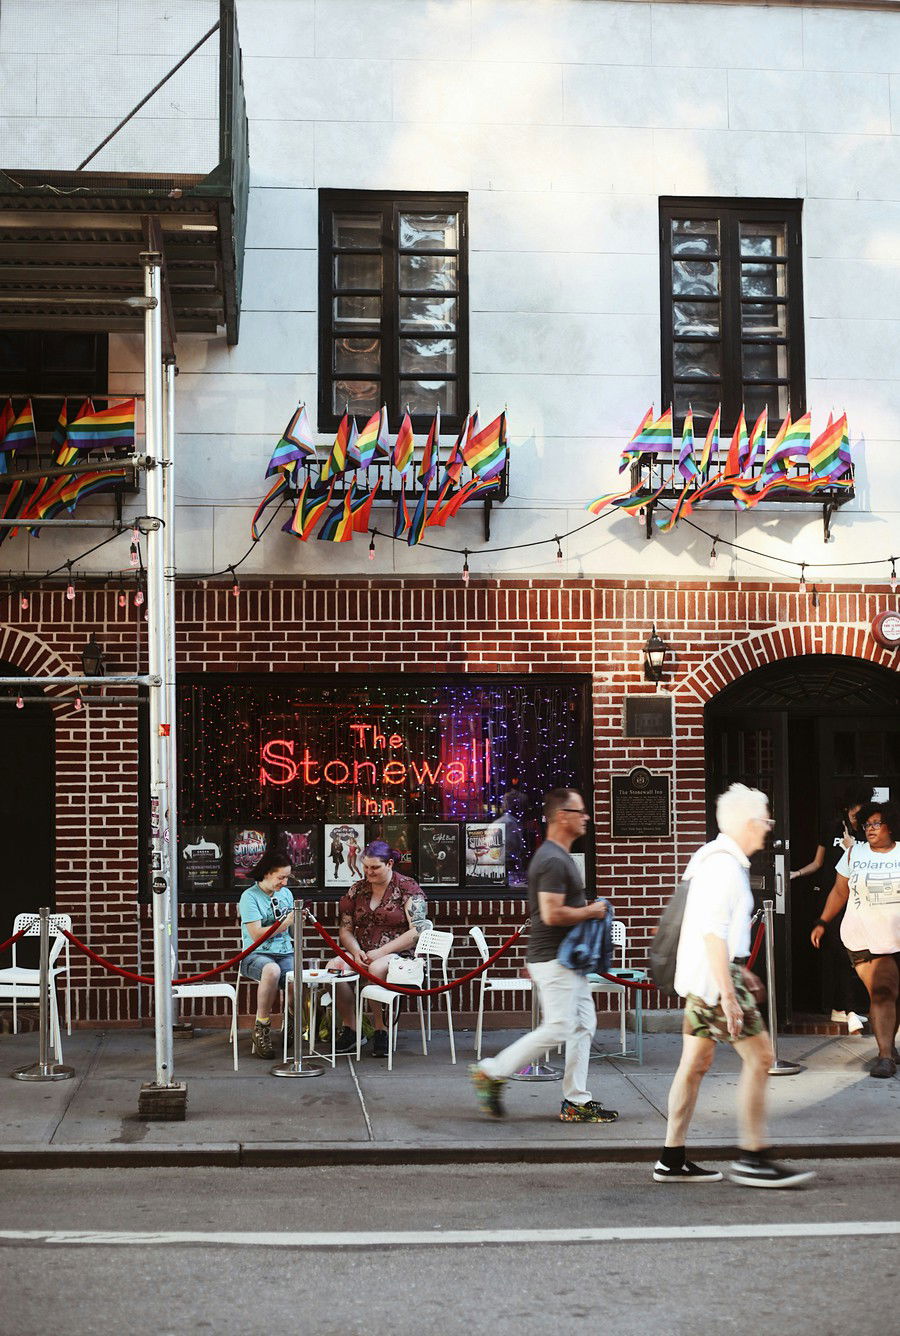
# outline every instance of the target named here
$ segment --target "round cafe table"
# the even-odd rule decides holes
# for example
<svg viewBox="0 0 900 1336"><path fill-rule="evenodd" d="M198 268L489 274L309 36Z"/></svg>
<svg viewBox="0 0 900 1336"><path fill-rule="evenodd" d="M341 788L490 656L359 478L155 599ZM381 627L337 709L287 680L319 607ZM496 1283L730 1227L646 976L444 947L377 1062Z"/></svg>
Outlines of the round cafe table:
<svg viewBox="0 0 900 1336"><path fill-rule="evenodd" d="M315 969L304 967L302 977L303 986L310 989L310 1008L308 1053L325 1059L335 1068L337 1055L335 1049L337 1030L335 1022L336 1012L336 988L339 983L347 983L358 989L361 978L355 971L348 969L340 973L330 973L323 968ZM319 998L320 991L325 988L331 988L332 1025L331 1030L331 1050L323 1052L316 1047L317 1039L317 1022ZM286 994L293 984L293 970L286 975L285 984ZM284 1031L284 1057L287 1061L288 1026L285 1022Z"/></svg>

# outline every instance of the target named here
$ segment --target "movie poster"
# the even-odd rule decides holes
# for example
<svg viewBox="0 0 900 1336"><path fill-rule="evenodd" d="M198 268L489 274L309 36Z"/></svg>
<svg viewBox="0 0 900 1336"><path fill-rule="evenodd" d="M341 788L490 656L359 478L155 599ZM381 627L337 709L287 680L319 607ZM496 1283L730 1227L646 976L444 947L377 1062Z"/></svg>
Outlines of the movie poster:
<svg viewBox="0 0 900 1336"><path fill-rule="evenodd" d="M182 829L181 859L179 883L181 892L187 895L225 892L225 866L226 834L225 825L213 823L207 825L187 824Z"/></svg>
<svg viewBox="0 0 900 1336"><path fill-rule="evenodd" d="M319 848L320 826L314 822L277 824L273 825L271 849L282 855L293 871L286 887L290 890L309 888L319 886Z"/></svg>
<svg viewBox="0 0 900 1336"><path fill-rule="evenodd" d="M337 824L326 824L324 828L324 839L323 854L325 887L345 889L362 878L362 851L365 845L364 825L360 823L345 822Z"/></svg>
<svg viewBox="0 0 900 1336"><path fill-rule="evenodd" d="M253 871L266 849L269 836L268 823L248 822L234 824L231 828L231 854L233 881L236 891L240 893L254 883Z"/></svg>
<svg viewBox="0 0 900 1336"><path fill-rule="evenodd" d="M424 886L458 886L460 879L460 843L459 826L455 823L422 823L419 827L419 883Z"/></svg>
<svg viewBox="0 0 900 1336"><path fill-rule="evenodd" d="M408 877L414 876L413 852L413 832L411 823L402 817L388 817L383 819L383 837L386 841L400 856L399 862L395 862L395 870Z"/></svg>
<svg viewBox="0 0 900 1336"><path fill-rule="evenodd" d="M465 825L466 885L471 886L490 886L507 885L505 827L501 821Z"/></svg>

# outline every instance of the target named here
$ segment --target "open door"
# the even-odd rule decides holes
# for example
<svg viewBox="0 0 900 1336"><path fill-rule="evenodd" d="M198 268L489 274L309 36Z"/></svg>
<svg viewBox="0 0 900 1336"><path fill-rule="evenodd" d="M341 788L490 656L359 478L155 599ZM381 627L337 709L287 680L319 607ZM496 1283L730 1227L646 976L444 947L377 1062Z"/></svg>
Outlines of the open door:
<svg viewBox="0 0 900 1336"><path fill-rule="evenodd" d="M715 798L731 784L738 782L767 793L775 826L765 848L751 859L750 879L757 908L768 898L775 903L775 966L779 1025L791 1022L791 942L790 899L787 893L789 873L788 720L784 711L732 710L720 713L709 709L707 713L707 826L710 839L716 835ZM765 958L763 952L754 967L761 977L765 975Z"/></svg>
<svg viewBox="0 0 900 1336"><path fill-rule="evenodd" d="M53 886L54 832L54 722L52 710L44 705L27 705L19 711L11 702L0 705L0 772L4 777L0 787L0 827L9 845L0 889L0 941L11 935L13 921L18 913L36 911L43 905L54 906ZM38 938L22 939L17 949L19 964L30 967L37 967L39 950Z"/></svg>

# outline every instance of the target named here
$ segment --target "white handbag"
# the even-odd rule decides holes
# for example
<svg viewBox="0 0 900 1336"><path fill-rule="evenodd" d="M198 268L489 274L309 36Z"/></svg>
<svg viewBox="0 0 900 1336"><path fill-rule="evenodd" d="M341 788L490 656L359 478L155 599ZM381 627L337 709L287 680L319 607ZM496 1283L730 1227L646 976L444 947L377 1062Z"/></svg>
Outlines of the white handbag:
<svg viewBox="0 0 900 1336"><path fill-rule="evenodd" d="M396 955L391 955L385 982L406 987L421 987L424 980L424 962L422 958L407 958Z"/></svg>

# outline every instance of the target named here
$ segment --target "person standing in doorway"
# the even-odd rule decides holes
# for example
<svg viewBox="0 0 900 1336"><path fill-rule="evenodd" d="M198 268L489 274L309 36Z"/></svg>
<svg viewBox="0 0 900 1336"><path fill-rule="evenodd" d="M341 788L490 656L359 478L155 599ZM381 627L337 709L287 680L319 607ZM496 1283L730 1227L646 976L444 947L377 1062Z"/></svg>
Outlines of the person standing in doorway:
<svg viewBox="0 0 900 1336"><path fill-rule="evenodd" d="M591 1040L596 1029L596 1013L587 977L561 965L557 956L568 929L588 919L606 917L607 906L601 899L587 904L584 883L569 850L587 829L588 813L581 795L575 790L554 788L545 799L546 838L529 863L527 876L531 922L527 955L528 971L541 1000L542 1024L494 1056L469 1069L483 1111L494 1117L503 1117L502 1091L509 1077L532 1063L550 1048L565 1042L565 1069L560 1120L570 1122L612 1123L619 1115L593 1099L587 1085Z"/></svg>
<svg viewBox="0 0 900 1336"><path fill-rule="evenodd" d="M809 1172L797 1172L768 1158L765 1123L766 1089L774 1052L751 990L758 981L743 966L749 952L753 900L748 873L751 855L762 849L772 825L765 793L736 783L717 799L716 813L719 835L695 853L684 875L689 884L676 960L675 991L685 999L682 1057L670 1090L665 1144L653 1172L653 1181L697 1183L721 1181L722 1173L696 1165L686 1156L686 1140L703 1078L711 1067L717 1042L732 1042L743 1063L738 1093L739 1157L728 1169L729 1179L744 1186L778 1188L795 1186L814 1176Z"/></svg>
<svg viewBox="0 0 900 1336"><path fill-rule="evenodd" d="M838 1024L846 1024L849 1034L860 1034L864 1028L868 1006L868 998L864 987L851 966L840 937L843 911L830 922L822 943L822 1003L825 1015ZM813 859L803 867L790 872L791 881L815 874L814 892L823 893L826 899L834 884L837 866L847 851L864 838L858 824L859 810L871 799L871 786L859 781L846 791L841 811L822 831ZM826 901L822 899L817 907L820 913Z"/></svg>

